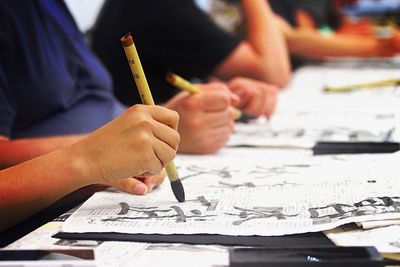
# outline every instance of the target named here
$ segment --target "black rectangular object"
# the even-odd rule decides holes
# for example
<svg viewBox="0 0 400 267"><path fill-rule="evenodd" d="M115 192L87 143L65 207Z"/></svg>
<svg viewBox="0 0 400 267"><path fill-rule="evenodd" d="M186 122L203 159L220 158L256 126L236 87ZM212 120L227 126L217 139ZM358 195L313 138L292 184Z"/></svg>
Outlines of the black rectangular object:
<svg viewBox="0 0 400 267"><path fill-rule="evenodd" d="M230 267L304 267L308 266L329 267L385 267L385 262L375 247L299 247L297 248L237 248L231 249L229 253L230 263Z"/></svg>
<svg viewBox="0 0 400 267"><path fill-rule="evenodd" d="M55 238L75 240L86 240L109 241L128 241L135 242L158 243L180 243L200 245L213 245L236 246L267 247L288 247L311 246L315 247L326 246L335 246L322 232L309 233L281 236L233 236L209 234L191 234L187 235L181 234L164 235L160 234L136 234L114 233L70 233L60 232L53 236Z"/></svg>
<svg viewBox="0 0 400 267"><path fill-rule="evenodd" d="M400 144L396 142L317 142L313 148L313 155L337 154L351 154L372 153L392 153L400 150Z"/></svg>
<svg viewBox="0 0 400 267"><path fill-rule="evenodd" d="M91 249L73 249L39 250L31 249L13 250L8 249L4 250L0 250L0 263L3 261L15 261L17 262L15 266L26 266L23 264L18 265L20 261L37 261L44 260L42 261L59 260L94 260L94 251ZM43 263L44 266L48 264Z"/></svg>

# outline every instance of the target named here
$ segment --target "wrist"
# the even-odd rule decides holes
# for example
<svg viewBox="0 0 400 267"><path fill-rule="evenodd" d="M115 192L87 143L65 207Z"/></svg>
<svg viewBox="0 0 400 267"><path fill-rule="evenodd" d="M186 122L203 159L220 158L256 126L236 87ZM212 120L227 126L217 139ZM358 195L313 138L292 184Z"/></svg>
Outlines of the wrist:
<svg viewBox="0 0 400 267"><path fill-rule="evenodd" d="M80 145L72 145L67 148L63 149L64 153L66 153L67 162L69 163L70 172L72 173L73 177L79 177L80 181L82 182L84 186L97 183L101 180L93 171L90 164L89 160Z"/></svg>

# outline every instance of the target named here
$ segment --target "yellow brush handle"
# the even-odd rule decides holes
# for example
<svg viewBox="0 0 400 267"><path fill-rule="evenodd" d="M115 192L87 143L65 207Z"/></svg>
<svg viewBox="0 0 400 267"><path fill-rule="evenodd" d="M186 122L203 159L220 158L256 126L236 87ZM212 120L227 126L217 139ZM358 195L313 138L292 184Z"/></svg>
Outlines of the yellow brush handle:
<svg viewBox="0 0 400 267"><path fill-rule="evenodd" d="M357 90L368 89L377 88L396 85L400 83L400 79L391 79L389 80L384 80L375 82L358 84L350 85L339 87L327 87L323 90L326 92L333 93L345 92Z"/></svg>
<svg viewBox="0 0 400 267"><path fill-rule="evenodd" d="M125 43L123 40L123 46L132 74L136 84L143 104L148 105L155 105L154 101L143 70L136 48L130 35L122 37L126 39Z"/></svg>
<svg viewBox="0 0 400 267"><path fill-rule="evenodd" d="M138 54L131 35L129 34L121 38L121 40L129 65L143 104L148 105L155 105L152 95L139 58ZM179 176L174 163L173 161L166 165L166 169L170 182L175 181L179 179Z"/></svg>
<svg viewBox="0 0 400 267"><path fill-rule="evenodd" d="M186 80L178 75L170 72L170 73L167 74L167 78L166 78L168 82L179 89L190 92L190 93L195 94L200 93L201 91L201 89L193 84L187 80Z"/></svg>

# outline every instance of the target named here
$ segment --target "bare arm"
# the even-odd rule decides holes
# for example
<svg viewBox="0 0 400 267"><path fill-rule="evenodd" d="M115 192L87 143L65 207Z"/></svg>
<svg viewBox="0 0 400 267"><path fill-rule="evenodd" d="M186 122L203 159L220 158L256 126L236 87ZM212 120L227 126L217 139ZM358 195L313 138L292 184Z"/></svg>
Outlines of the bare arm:
<svg viewBox="0 0 400 267"><path fill-rule="evenodd" d="M13 166L31 159L56 150L62 148L66 147L77 142L87 135L71 135L69 136L50 137L42 138L20 139L11 141L7 138L3 136L0 136L0 169L2 169ZM120 180L110 183L105 183L107 185L116 187L121 190L129 193L142 195L151 192L153 188L161 184L165 176L165 172L162 173L145 177L142 179L137 179L133 177L122 180Z"/></svg>
<svg viewBox="0 0 400 267"><path fill-rule="evenodd" d="M4 214L0 221L0 232L49 205L69 193L81 187L94 183L115 182L128 177L153 175L161 172L163 166L174 158L179 142L179 136L177 132L178 116L175 112L156 106L150 107L136 105L118 118L107 124L80 141L67 147L44 155L14 166L10 168L0 171L0 214Z"/></svg>
<svg viewBox="0 0 400 267"><path fill-rule="evenodd" d="M373 37L348 35L342 35L338 34L331 36L324 36L313 30L300 28L298 29L293 28L285 21L281 17L276 19L284 33L288 44L289 50L292 54L294 54L316 59L322 59L326 57L342 57L351 56L360 57L383 56L389 56L395 54L396 50L391 39L385 40L380 40Z"/></svg>
<svg viewBox="0 0 400 267"><path fill-rule="evenodd" d="M22 220L54 202L69 193L81 187L88 185L91 181L85 172L83 166L84 161L75 158L66 150L59 150L43 156L42 156L7 169L0 172L0 212L8 216L2 216L0 223L0 232Z"/></svg>
<svg viewBox="0 0 400 267"><path fill-rule="evenodd" d="M395 52L391 47L387 40L379 40L374 38L368 37L347 36L335 35L331 37L326 37L321 35L316 32L298 31L293 35L288 37L288 42L289 48L292 53L312 58L337 57L344 57L349 56L362 57L385 56L393 55Z"/></svg>
<svg viewBox="0 0 400 267"><path fill-rule="evenodd" d="M283 34L277 25L272 11L269 5L268 1L256 0L242 0L242 4L246 19L247 29L247 37L216 70L214 74L218 77L224 79L229 79L238 76L245 76L268 82L283 88L289 81L291 72L288 53Z"/></svg>
<svg viewBox="0 0 400 267"><path fill-rule="evenodd" d="M52 137L38 138L32 138L11 140L4 136L0 136L0 169L12 166L25 161L44 154L64 147L72 144L78 141L84 137L84 135L71 135L67 136Z"/></svg>

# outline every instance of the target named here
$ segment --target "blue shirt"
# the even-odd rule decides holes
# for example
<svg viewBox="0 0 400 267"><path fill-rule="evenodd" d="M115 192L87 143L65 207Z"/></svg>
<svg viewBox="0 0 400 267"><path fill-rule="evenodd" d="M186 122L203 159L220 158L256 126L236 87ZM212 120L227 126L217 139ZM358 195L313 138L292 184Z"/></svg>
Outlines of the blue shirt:
<svg viewBox="0 0 400 267"><path fill-rule="evenodd" d="M123 106L112 96L112 83L109 75L95 56L90 52L85 43L83 36L62 0L2 0L0 4L0 134L11 138L47 136L86 133L95 129L116 117L123 111Z"/></svg>

